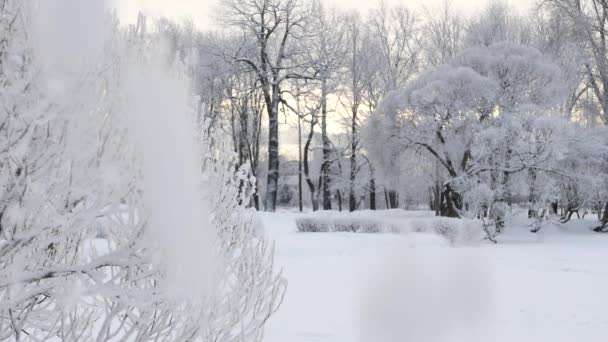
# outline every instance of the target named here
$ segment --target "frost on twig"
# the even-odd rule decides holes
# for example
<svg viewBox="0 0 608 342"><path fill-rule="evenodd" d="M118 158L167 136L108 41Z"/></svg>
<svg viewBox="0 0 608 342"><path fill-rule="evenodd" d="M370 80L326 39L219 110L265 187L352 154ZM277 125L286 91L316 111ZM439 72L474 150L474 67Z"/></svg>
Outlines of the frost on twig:
<svg viewBox="0 0 608 342"><path fill-rule="evenodd" d="M181 267L159 260L157 251L164 241L150 241L151 214L145 200L147 193L142 181L145 176L140 148L133 142L129 116L137 109L135 89L125 90L124 85L129 63L144 65L151 72L160 66L150 62L149 56L158 45L152 36L139 35L140 43L134 44L132 32L117 28L115 18L97 13L106 30L92 59L77 69L66 63L59 72L50 73L34 46L36 34L29 31L37 10L32 1L6 1L0 12L0 104L0 225L0 340L130 341L261 341L264 323L280 304L285 290L284 280L273 265L273 247L254 232L251 217L243 206L251 193L238 191L242 184L252 184L245 167L236 171L235 161L221 132L206 123L197 139L204 148L200 153L204 167L196 172L207 196L202 200L210 208L206 219L216 237L211 248L216 262L211 270L187 269L193 273L208 271L206 285L194 299L173 297L166 287L169 267ZM172 76L187 83L186 78L177 67ZM198 113L192 110L183 114L195 120ZM190 108L189 104L176 104L175 108ZM156 165L161 168L179 165Z"/></svg>

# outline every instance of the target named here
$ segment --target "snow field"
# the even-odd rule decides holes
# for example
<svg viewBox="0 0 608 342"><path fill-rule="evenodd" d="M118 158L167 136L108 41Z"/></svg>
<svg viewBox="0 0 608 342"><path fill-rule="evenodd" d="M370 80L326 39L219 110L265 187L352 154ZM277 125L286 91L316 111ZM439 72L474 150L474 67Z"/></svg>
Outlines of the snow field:
<svg viewBox="0 0 608 342"><path fill-rule="evenodd" d="M608 285L608 270L605 264L608 256L608 236L589 233L595 221L575 220L567 226L548 226L538 234L529 233L526 227L511 227L499 240L499 244L482 243L476 246L455 246L435 233L384 234L326 233L298 233L294 222L301 214L283 213L258 215L267 235L276 242L276 263L282 267L289 284L283 305L266 328L266 342L291 341L345 342L362 341L394 342L505 341L604 341L608 333L608 296L603 294ZM395 211L372 214L401 221L406 226L425 214Z"/></svg>

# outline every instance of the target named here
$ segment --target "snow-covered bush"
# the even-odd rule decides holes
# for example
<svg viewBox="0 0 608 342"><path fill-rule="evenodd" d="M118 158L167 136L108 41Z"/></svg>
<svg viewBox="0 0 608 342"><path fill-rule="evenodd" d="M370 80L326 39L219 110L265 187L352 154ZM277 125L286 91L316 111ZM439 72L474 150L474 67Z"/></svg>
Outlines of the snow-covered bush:
<svg viewBox="0 0 608 342"><path fill-rule="evenodd" d="M395 232L396 228L390 225L380 221L375 221L372 219L365 219L341 217L333 217L306 217L296 219L296 225L299 232L342 232L365 233L376 233Z"/></svg>
<svg viewBox="0 0 608 342"><path fill-rule="evenodd" d="M0 9L0 50L0 100L9 109L0 112L0 301L0 340L106 341L111 340L152 341L261 341L264 323L280 304L286 285L274 269L272 247L255 233L252 217L243 206L250 196L251 180L246 166L236 171L235 158L221 132L205 122L190 103L187 78L179 67L169 71L155 58L159 44L146 34L144 22L127 32L119 29L114 18L88 2L64 1L38 6L29 0L7 0ZM153 137L137 127L146 123L148 129L166 129ZM77 50L65 50L67 43L84 42ZM45 27L57 36L39 36ZM41 31L30 30L38 18ZM91 47L84 59L79 48ZM40 47L35 44L42 37L49 39ZM79 26L69 20L71 11ZM103 30L98 36L89 33Z"/></svg>
<svg viewBox="0 0 608 342"><path fill-rule="evenodd" d="M305 233L314 232L320 232L324 233L329 232L333 232L333 226L329 220L325 220L313 218L297 218L296 221L296 225L299 232L307 232ZM350 229L349 232L353 232Z"/></svg>
<svg viewBox="0 0 608 342"><path fill-rule="evenodd" d="M384 214L388 211L382 211L374 214L366 213L362 215L351 214L347 215L336 213L324 213L320 215L310 215L297 218L296 225L299 232L315 233L320 232L324 233L333 232L370 233L393 233L397 234L420 233L436 234L444 238L452 245L465 245L478 243L483 240L484 234L480 220L439 217L399 217L391 217Z"/></svg>

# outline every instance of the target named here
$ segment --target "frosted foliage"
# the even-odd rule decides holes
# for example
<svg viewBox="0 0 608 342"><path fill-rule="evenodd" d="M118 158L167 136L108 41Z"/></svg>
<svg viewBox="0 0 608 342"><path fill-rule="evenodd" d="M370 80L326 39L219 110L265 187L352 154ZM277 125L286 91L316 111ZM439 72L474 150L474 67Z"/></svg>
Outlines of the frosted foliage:
<svg viewBox="0 0 608 342"><path fill-rule="evenodd" d="M509 43L501 43L483 47L466 49L449 63L424 73L404 88L389 95L380 105L370 120L367 135L370 144L380 165L390 164L386 158L391 156L376 151L387 147L399 154L410 147L429 155L447 176L443 191L453 197L452 213L462 210L463 201L479 210L487 210L489 202L509 200L513 195L528 192L529 182L518 174L530 169L550 171L557 165L548 162L558 160L571 147L573 126L552 115L564 94L564 82L559 68L536 49Z"/></svg>
<svg viewBox="0 0 608 342"><path fill-rule="evenodd" d="M64 41L55 36L56 45L38 46L45 34L25 31L32 26L59 22L64 12L28 1L7 1L0 14L1 39L5 41L0 59L0 100L12 110L0 113L0 144L11 147L0 152L0 340L91 341L125 340L260 341L265 320L279 307L285 287L282 279L274 269L272 248L254 233L251 216L241 204L248 201L249 192L239 192L239 187L252 188L247 167L236 170L235 159L223 134L208 123L200 121L181 65L166 65L160 37L146 34L144 28L119 29L111 15L104 16L97 2L60 1L56 5L70 13L76 9L82 18L65 20L56 30L66 33ZM89 51L72 51L61 48L81 39L80 34L95 35ZM69 56L76 64L59 65L39 54L43 50L59 59ZM50 86L59 80L61 87Z"/></svg>
<svg viewBox="0 0 608 342"><path fill-rule="evenodd" d="M507 43L499 43L486 48L477 47L465 50L461 55L457 56L453 64L472 68L481 75L496 81L498 87L498 104L503 110L514 112L520 109L544 108L559 104L559 102L566 94L565 80L560 67L553 61L535 48Z"/></svg>
<svg viewBox="0 0 608 342"><path fill-rule="evenodd" d="M38 10L33 15L33 28L32 45L37 56L45 56L38 61L44 67L46 87L55 96L68 96L69 83L74 81L83 74L89 71L92 63L101 62L98 58L107 38L108 31L103 29L108 25L107 21L112 17L106 14L106 1L78 0L60 0L56 1L37 1Z"/></svg>
<svg viewBox="0 0 608 342"><path fill-rule="evenodd" d="M443 65L439 67L437 71L423 76L418 81L415 88L411 89L411 93L408 98L409 103L416 112L434 112L440 115L446 115L440 119L447 120L451 110L455 108L460 109L484 109L484 105L491 103L495 100L498 86L496 81L481 75L469 67ZM466 115L470 113L465 112L460 115L456 110L454 119L460 120L462 124L466 124L466 119L474 119Z"/></svg>

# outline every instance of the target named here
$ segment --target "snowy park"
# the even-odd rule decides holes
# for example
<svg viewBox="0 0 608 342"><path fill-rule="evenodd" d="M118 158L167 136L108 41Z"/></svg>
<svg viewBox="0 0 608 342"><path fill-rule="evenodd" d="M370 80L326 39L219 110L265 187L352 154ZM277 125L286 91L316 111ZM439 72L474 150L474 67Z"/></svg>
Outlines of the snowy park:
<svg viewBox="0 0 608 342"><path fill-rule="evenodd" d="M608 336L608 104L608 0L147 0L0 0L0 342L545 342L605 342Z"/></svg>
<svg viewBox="0 0 608 342"><path fill-rule="evenodd" d="M299 233L295 221L304 214L283 212L260 215L267 233L276 243L275 257L288 281L288 289L283 304L268 326L266 341L325 342L358 341L573 341L578 339L597 342L604 341L608 327L605 315L608 298L600 294L608 285L608 273L603 262L608 255L608 236L598 236L589 230L598 220L575 220L566 225L551 225L537 234L530 233L525 219L502 236L498 245L483 243L453 245L446 239L432 233L382 234L348 233ZM392 221L405 226L425 213L403 211L392 213L365 213L373 218L393 217Z"/></svg>

